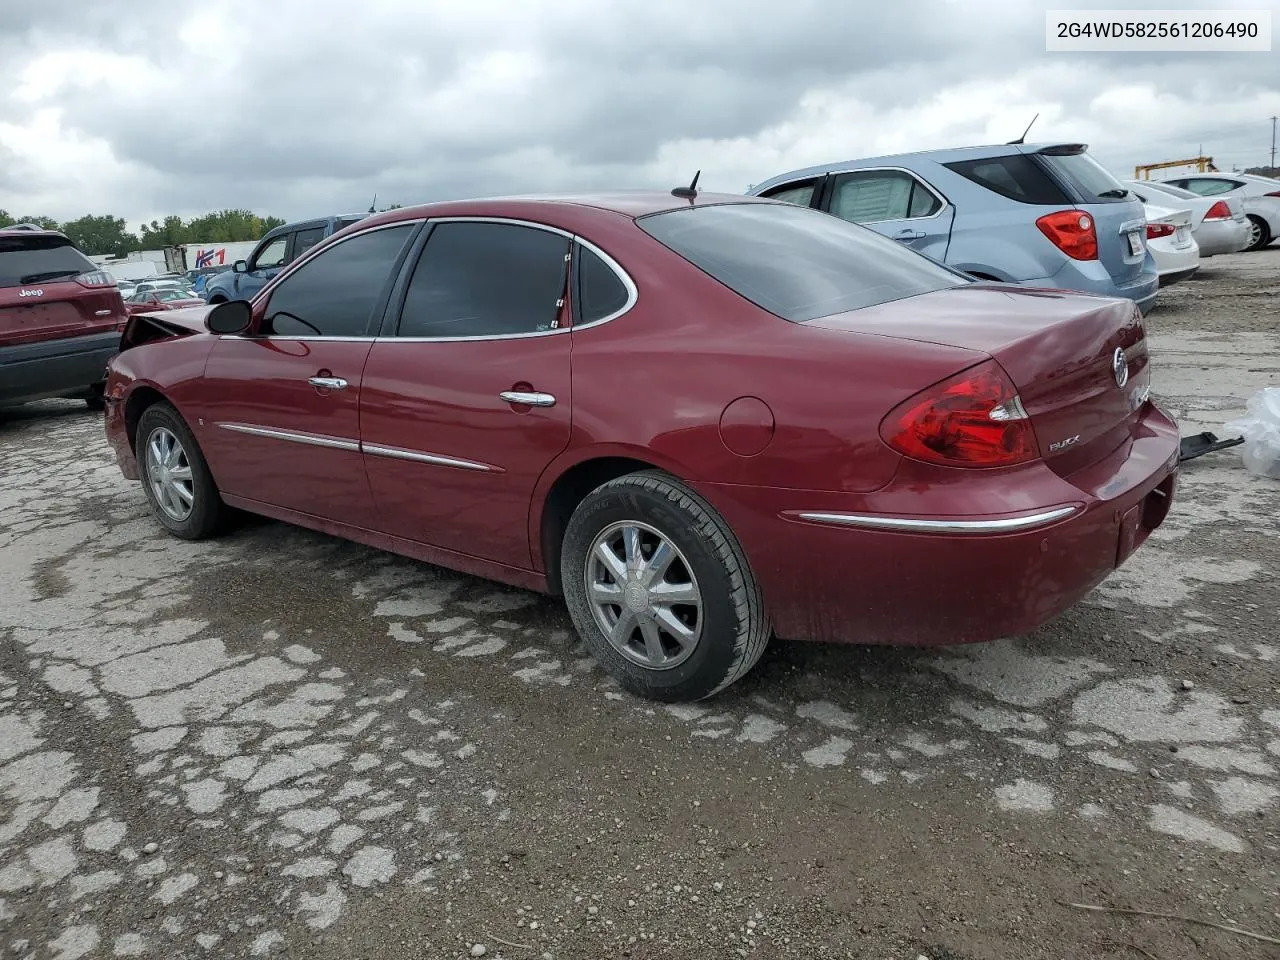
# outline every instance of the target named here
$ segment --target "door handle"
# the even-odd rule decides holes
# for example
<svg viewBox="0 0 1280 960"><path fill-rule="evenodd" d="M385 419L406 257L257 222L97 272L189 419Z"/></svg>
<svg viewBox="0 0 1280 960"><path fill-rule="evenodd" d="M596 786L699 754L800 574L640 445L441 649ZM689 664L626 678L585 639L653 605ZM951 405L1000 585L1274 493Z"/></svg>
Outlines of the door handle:
<svg viewBox="0 0 1280 960"><path fill-rule="evenodd" d="M895 239L902 241L906 241L919 239L923 239L926 235L924 232L905 229L898 234Z"/></svg>
<svg viewBox="0 0 1280 960"><path fill-rule="evenodd" d="M341 390L346 389L348 385L348 381L342 378L326 376L313 376L308 379L308 382L315 387L322 389L333 390Z"/></svg>
<svg viewBox="0 0 1280 960"><path fill-rule="evenodd" d="M512 404L545 407L555 406L556 399L553 395L537 392L506 391L500 394L500 398Z"/></svg>

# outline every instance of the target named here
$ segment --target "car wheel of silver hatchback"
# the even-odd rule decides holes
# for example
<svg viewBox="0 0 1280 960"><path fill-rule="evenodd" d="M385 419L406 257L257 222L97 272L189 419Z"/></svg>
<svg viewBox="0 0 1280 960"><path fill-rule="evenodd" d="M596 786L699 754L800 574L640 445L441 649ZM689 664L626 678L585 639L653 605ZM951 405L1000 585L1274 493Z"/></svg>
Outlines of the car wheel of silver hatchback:
<svg viewBox="0 0 1280 960"><path fill-rule="evenodd" d="M196 440L184 420L169 403L160 402L146 408L139 421L135 436L135 448L143 487L156 519L170 532L185 539L203 539L217 530L226 511L209 469Z"/></svg>

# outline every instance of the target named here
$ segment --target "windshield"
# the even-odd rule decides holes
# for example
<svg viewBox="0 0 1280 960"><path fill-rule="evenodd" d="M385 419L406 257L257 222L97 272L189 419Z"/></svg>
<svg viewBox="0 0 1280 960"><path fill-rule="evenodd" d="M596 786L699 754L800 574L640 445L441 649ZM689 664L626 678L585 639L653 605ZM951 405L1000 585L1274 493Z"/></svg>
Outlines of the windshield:
<svg viewBox="0 0 1280 960"><path fill-rule="evenodd" d="M0 286L14 286L69 278L94 270L95 266L65 237L49 236L1 236L0 241Z"/></svg>
<svg viewBox="0 0 1280 960"><path fill-rule="evenodd" d="M1085 202L1116 202L1130 199L1130 192L1101 165L1087 153L1042 153L1038 154L1041 161L1077 190Z"/></svg>
<svg viewBox="0 0 1280 960"><path fill-rule="evenodd" d="M779 317L800 322L971 283L971 279L870 230L821 212L784 203L740 203L682 209L641 217L637 222L647 233L743 297Z"/></svg>

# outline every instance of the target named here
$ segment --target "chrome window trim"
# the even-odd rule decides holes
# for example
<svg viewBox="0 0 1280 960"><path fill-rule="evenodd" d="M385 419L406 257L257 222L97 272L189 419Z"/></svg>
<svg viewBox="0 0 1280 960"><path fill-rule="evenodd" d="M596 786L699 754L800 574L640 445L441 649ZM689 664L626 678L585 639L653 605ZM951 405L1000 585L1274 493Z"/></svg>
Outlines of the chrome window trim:
<svg viewBox="0 0 1280 960"><path fill-rule="evenodd" d="M234 422L217 422L217 426L233 432L274 439L359 453L360 446L359 442L331 436L284 430Z"/></svg>
<svg viewBox="0 0 1280 960"><path fill-rule="evenodd" d="M599 257L615 274L627 290L628 298L623 307L604 317L587 323L562 327L551 330L509 334L445 337L362 336L358 337L249 335L239 334L218 335L220 339L259 341L322 342L374 342L389 341L413 343L490 341L524 339L558 335L597 327L623 316L636 306L639 296L638 287L628 272L611 256L592 242L570 231L538 222L502 217L460 215L436 218L424 217L381 224L358 231L324 248L328 250L355 238L379 230L420 223L481 222L504 224L544 230L564 237L572 244L577 242ZM273 291L274 287L316 255L309 251L304 257L291 263L250 300L251 308L256 308L258 301Z"/></svg>
<svg viewBox="0 0 1280 960"><path fill-rule="evenodd" d="M895 166L878 166L876 167L861 167L850 169L834 169L827 172L833 178L838 176L864 173L887 172L896 172L908 176L923 187L939 201L941 205L938 211L931 215L920 217L886 218L881 220L859 221L846 221L863 225L896 222L920 222L938 219L949 209L955 209L948 199L931 184L924 180L920 174L908 168ZM833 201L837 186L833 180L831 194ZM831 211L823 211L833 216L839 216Z"/></svg>
<svg viewBox="0 0 1280 960"><path fill-rule="evenodd" d="M312 247L300 258L289 263L249 300L250 306L256 308L258 301L268 294L285 279L319 255L315 251L319 244ZM420 224L428 218L422 217L399 220L367 227L342 238L325 247L322 253L358 237L381 230ZM274 339L269 336L247 339ZM315 337L314 339L341 339L339 338ZM300 338L278 337L277 339L298 339Z"/></svg>
<svg viewBox="0 0 1280 960"><path fill-rule="evenodd" d="M377 444L361 443L363 453L378 456L482 472L503 472L501 469L492 465L470 460L444 456Z"/></svg>
<svg viewBox="0 0 1280 960"><path fill-rule="evenodd" d="M830 525L855 527L879 530L975 534L1022 531L1049 524L1077 513L1080 507L1071 505L1051 509L1024 516L989 520L935 520L876 515L816 512L802 512L797 515L802 520Z"/></svg>

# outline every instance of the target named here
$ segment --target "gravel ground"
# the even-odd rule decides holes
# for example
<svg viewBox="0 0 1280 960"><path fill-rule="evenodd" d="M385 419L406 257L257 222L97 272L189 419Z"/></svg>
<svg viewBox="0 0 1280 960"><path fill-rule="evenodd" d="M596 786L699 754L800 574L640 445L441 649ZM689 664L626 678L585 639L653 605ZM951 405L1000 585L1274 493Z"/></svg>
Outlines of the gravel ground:
<svg viewBox="0 0 1280 960"><path fill-rule="evenodd" d="M0 432L0 956L67 959L99 956L377 958L831 957L950 960L989 958L1275 958L1278 946L1194 923L1073 910L1071 902L1173 913L1280 938L1280 642L1276 637L1279 483L1248 476L1233 450L1185 466L1178 502L1165 528L1082 604L1028 638L941 651L774 644L749 679L707 704L665 708L624 696L586 657L557 603L267 521L250 521L220 541L190 545L163 535L110 460L97 415L57 402L9 412ZM1149 319L1158 393L1191 430L1220 429L1260 386L1280 384L1280 250L1213 259L1198 276L1166 291Z"/></svg>

